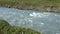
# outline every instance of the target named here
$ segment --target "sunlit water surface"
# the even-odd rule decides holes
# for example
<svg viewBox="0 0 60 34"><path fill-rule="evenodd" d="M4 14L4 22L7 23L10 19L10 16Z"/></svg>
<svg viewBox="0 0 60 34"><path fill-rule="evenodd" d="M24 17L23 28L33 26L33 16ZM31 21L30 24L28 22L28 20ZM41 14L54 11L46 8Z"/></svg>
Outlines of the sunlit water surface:
<svg viewBox="0 0 60 34"><path fill-rule="evenodd" d="M31 28L44 33L45 34L60 34L60 13L53 13L45 12L41 12L30 10L20 10L12 8L0 8L0 18L2 18L7 21L10 23L8 24L11 24L13 26L19 26Z"/></svg>

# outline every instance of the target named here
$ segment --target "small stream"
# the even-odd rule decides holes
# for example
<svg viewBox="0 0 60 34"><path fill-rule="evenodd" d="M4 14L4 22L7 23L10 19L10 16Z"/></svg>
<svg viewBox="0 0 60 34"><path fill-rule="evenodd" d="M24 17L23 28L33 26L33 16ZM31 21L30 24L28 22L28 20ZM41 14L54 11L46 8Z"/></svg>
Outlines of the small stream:
<svg viewBox="0 0 60 34"><path fill-rule="evenodd" d="M42 12L31 10L20 10L12 8L4 8L0 7L0 18L6 20L8 22L9 22L10 25L15 26L19 26L31 28L41 32L43 32L43 34L60 34L60 13L54 13L46 12L40 11Z"/></svg>

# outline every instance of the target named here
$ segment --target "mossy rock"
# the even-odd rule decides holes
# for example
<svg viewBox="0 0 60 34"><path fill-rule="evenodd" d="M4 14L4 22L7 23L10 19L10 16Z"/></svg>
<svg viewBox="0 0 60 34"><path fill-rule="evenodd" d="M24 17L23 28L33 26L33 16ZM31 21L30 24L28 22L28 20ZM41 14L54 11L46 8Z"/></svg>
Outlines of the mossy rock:
<svg viewBox="0 0 60 34"><path fill-rule="evenodd" d="M4 20L0 20L0 34L41 34L41 33L36 31L29 28L24 28L13 26L11 26L8 24L9 23Z"/></svg>

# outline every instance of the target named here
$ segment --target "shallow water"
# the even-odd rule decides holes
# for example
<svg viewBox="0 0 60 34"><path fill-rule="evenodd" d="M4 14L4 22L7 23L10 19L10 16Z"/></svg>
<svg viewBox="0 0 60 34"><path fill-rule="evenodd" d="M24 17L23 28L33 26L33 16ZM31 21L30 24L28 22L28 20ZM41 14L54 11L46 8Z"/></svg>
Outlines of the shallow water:
<svg viewBox="0 0 60 34"><path fill-rule="evenodd" d="M13 26L21 26L31 28L36 30L39 31L43 32L43 34L60 34L60 13L53 13L45 12L41 12L30 10L20 10L12 8L0 8L0 18L5 20L9 22L9 24L11 24Z"/></svg>

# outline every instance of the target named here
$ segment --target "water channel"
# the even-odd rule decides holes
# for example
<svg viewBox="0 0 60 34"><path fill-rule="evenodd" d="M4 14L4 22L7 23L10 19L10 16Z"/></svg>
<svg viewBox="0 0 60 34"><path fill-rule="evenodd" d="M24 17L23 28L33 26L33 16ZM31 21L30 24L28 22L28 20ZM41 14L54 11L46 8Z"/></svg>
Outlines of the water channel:
<svg viewBox="0 0 60 34"><path fill-rule="evenodd" d="M7 21L7 23L8 21L10 25L15 26L19 26L31 28L36 30L39 31L43 32L43 34L60 34L60 13L45 12L41 11L42 12L31 10L20 10L12 8L2 8L1 6L0 11L0 18L1 18Z"/></svg>

